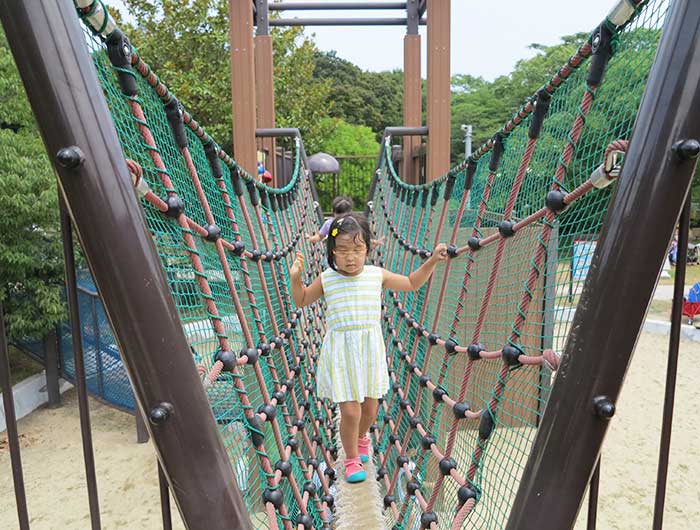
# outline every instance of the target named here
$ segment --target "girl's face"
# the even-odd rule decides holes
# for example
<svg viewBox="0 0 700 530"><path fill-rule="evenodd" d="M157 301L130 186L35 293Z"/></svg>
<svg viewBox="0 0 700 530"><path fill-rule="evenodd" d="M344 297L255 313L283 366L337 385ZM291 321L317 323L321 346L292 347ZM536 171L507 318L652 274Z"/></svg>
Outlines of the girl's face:
<svg viewBox="0 0 700 530"><path fill-rule="evenodd" d="M338 271L348 275L356 275L362 272L365 263L367 252L366 244L360 234L350 234L344 233L338 235L335 240L336 244L335 249L333 250L336 267Z"/></svg>

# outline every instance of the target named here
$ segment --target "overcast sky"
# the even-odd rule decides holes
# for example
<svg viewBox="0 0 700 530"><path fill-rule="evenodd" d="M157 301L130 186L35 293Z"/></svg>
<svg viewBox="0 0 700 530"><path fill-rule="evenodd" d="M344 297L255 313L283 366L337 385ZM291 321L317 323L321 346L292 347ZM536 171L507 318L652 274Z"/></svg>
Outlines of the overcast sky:
<svg viewBox="0 0 700 530"><path fill-rule="evenodd" d="M600 23L618 0L491 0L452 0L451 61L452 74L470 74L491 80L500 75L508 74L518 60L532 56L532 52L526 47L533 42L547 45L556 44L561 36L583 31L588 32ZM317 46L322 50L335 50L339 56L351 61L364 69L378 71L402 68L404 27L308 27L307 33L315 33ZM389 11L327 11L323 12L305 11L292 11L282 14L286 18L297 17L310 18L322 16L335 18L359 16L364 17L386 16L396 18L406 14L403 10ZM421 28L423 53L422 74L425 78L425 28ZM108 5L122 7L120 0L107 0Z"/></svg>
<svg viewBox="0 0 700 530"><path fill-rule="evenodd" d="M500 75L508 74L519 59L530 57L533 53L527 48L530 43L556 44L561 36L583 31L589 32L602 21L616 0L507 0L452 0L451 17L451 69L453 75L463 73L479 76L491 80ZM367 28L347 27L308 27L307 32L315 32L318 47L323 50L336 50L340 56L366 69L377 71L402 68L403 40L406 28L396 27ZM333 11L330 16L337 17L354 15L366 17L381 13L397 18L402 11L374 12ZM286 12L283 17L304 16L312 17L311 12ZM425 53L426 37L425 28L421 28L423 53ZM422 74L425 78L425 54Z"/></svg>

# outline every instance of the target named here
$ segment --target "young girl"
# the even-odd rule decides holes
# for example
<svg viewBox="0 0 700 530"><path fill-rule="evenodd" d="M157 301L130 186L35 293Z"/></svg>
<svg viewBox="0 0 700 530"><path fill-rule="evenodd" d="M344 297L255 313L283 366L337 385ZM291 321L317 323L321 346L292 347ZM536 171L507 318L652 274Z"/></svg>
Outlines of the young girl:
<svg viewBox="0 0 700 530"><path fill-rule="evenodd" d="M298 307L304 307L324 296L327 303L326 320L327 329L317 367L317 395L339 403L341 416L340 431L341 440L346 453L345 474L347 482L361 482L367 477L361 463L369 459L370 439L365 435L377 416L378 401L390 388L384 341L381 326L381 297L383 288L399 291L416 291L427 281L438 263L447 259L446 245L441 244L436 247L430 258L409 276L399 275L375 266L364 265L370 246L370 231L366 218L353 214L333 220L327 242L327 259L329 267L307 287L301 282L305 258L298 252L290 273L292 298Z"/></svg>
<svg viewBox="0 0 700 530"><path fill-rule="evenodd" d="M330 230L330 226L335 219L351 213L353 206L353 202L351 198L346 196L338 196L333 199L331 207L332 207L333 217L326 219L317 233L312 235L306 234L306 238L310 243L314 243L322 241L327 238Z"/></svg>

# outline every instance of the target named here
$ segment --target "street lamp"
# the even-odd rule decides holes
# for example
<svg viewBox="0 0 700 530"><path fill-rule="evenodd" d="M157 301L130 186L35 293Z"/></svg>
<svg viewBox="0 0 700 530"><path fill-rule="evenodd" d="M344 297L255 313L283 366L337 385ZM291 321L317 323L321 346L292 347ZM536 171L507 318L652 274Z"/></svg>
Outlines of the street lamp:
<svg viewBox="0 0 700 530"><path fill-rule="evenodd" d="M472 135L472 125L462 124L460 128L464 133L465 137L464 139L465 147L465 159L471 155L472 149L471 143Z"/></svg>
<svg viewBox="0 0 700 530"><path fill-rule="evenodd" d="M472 125L462 124L460 128L464 133L465 153L465 160L471 155L472 149L471 143L472 135ZM471 193L468 194L466 207L471 209Z"/></svg>

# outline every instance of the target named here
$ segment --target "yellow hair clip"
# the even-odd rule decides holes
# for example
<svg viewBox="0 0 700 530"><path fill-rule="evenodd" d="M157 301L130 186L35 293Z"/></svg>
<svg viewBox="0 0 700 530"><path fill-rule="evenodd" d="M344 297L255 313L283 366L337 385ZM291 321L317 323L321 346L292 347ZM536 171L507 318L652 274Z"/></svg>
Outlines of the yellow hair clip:
<svg viewBox="0 0 700 530"><path fill-rule="evenodd" d="M332 230L331 235L332 237L336 237L337 236L339 231L337 227Z"/></svg>

